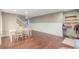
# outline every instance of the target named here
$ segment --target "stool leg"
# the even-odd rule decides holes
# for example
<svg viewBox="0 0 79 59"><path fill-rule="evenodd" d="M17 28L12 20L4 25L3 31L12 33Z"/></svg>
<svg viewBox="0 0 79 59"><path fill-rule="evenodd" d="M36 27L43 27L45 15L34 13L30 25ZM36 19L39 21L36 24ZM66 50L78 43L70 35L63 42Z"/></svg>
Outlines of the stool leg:
<svg viewBox="0 0 79 59"><path fill-rule="evenodd" d="M10 35L10 41L12 44L13 39L12 41L12 35Z"/></svg>
<svg viewBox="0 0 79 59"><path fill-rule="evenodd" d="M16 39L18 42L18 35L16 35Z"/></svg>
<svg viewBox="0 0 79 59"><path fill-rule="evenodd" d="M32 37L32 32L30 30L30 37Z"/></svg>

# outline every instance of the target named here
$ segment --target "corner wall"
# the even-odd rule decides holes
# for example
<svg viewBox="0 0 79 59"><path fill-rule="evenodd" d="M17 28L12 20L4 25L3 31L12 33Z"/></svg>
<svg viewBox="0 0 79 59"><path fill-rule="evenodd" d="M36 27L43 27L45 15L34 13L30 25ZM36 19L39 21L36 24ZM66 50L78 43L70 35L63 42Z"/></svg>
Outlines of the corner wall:
<svg viewBox="0 0 79 59"><path fill-rule="evenodd" d="M16 22L16 15L15 14L3 13L2 14L2 22L3 34L4 36L9 34L9 30L15 30L17 25Z"/></svg>
<svg viewBox="0 0 79 59"><path fill-rule="evenodd" d="M0 36L2 33L2 15L0 10Z"/></svg>
<svg viewBox="0 0 79 59"><path fill-rule="evenodd" d="M2 14L0 10L0 46L2 44L1 41L2 29Z"/></svg>

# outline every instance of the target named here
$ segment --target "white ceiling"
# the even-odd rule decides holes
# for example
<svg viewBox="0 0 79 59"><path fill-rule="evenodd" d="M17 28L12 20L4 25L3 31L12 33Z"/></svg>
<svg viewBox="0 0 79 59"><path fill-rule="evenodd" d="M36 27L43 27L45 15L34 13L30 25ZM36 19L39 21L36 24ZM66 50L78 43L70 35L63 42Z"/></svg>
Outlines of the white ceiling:
<svg viewBox="0 0 79 59"><path fill-rule="evenodd" d="M12 13L15 14L24 15L30 17L34 17L43 15L51 13L61 12L66 11L70 11L74 9L1 9L2 12Z"/></svg>

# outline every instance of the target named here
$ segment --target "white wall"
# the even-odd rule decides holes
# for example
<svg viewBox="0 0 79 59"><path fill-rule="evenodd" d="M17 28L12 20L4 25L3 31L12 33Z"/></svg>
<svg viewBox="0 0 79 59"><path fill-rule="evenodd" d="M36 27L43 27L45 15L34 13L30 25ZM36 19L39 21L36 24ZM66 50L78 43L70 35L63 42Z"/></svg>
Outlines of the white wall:
<svg viewBox="0 0 79 59"><path fill-rule="evenodd" d="M16 15L7 13L2 13L2 17L3 23L2 21L3 31L3 35L8 35L9 31L9 30L13 30L17 28L16 25L17 25L16 22Z"/></svg>
<svg viewBox="0 0 79 59"><path fill-rule="evenodd" d="M2 33L2 15L0 10L0 36Z"/></svg>
<svg viewBox="0 0 79 59"><path fill-rule="evenodd" d="M77 16L78 22L79 20L79 10L73 10L75 11L64 12L64 17L67 16Z"/></svg>
<svg viewBox="0 0 79 59"><path fill-rule="evenodd" d="M50 34L57 35L58 36L62 36L63 34L61 33L63 33L62 29L63 19L63 13L57 13L53 14L47 14L49 15L42 16L31 18L31 21L30 19L32 29L37 31L44 32Z"/></svg>
<svg viewBox="0 0 79 59"><path fill-rule="evenodd" d="M0 44L1 46L1 41L2 29L2 15L0 10Z"/></svg>

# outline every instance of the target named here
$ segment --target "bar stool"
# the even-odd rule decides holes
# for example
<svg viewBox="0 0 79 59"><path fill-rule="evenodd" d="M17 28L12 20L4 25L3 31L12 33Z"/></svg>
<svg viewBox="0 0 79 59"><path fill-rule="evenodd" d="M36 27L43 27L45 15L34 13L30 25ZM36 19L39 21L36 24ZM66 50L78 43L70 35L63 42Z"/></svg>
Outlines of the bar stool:
<svg viewBox="0 0 79 59"><path fill-rule="evenodd" d="M26 34L28 38L32 36L32 32L31 28L25 28L25 36Z"/></svg>
<svg viewBox="0 0 79 59"><path fill-rule="evenodd" d="M15 38L18 42L19 38L22 38L21 40L23 40L23 33L22 31L16 31L15 34Z"/></svg>
<svg viewBox="0 0 79 59"><path fill-rule="evenodd" d="M33 29L29 28L29 36L32 37L32 30Z"/></svg>
<svg viewBox="0 0 79 59"><path fill-rule="evenodd" d="M24 39L26 39L28 38L28 33L26 29L23 31L24 37L23 35Z"/></svg>
<svg viewBox="0 0 79 59"><path fill-rule="evenodd" d="M16 30L9 30L9 35L11 44L13 41L13 37L15 40L15 34Z"/></svg>

